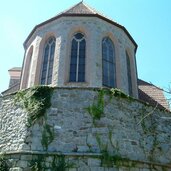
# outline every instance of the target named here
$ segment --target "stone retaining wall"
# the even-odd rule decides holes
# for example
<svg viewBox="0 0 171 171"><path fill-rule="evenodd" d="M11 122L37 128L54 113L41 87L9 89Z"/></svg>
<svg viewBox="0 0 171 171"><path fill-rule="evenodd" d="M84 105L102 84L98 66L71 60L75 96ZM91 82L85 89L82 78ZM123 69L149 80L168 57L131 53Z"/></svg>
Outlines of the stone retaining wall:
<svg viewBox="0 0 171 171"><path fill-rule="evenodd" d="M0 133L0 151L4 153L18 153L17 163L15 159L16 155L12 154L11 157L7 156L12 165L16 167L28 169L29 164L28 160L32 160L36 154L30 155L35 152L38 152L46 158L47 153L54 153L67 154L66 158L74 156L74 161L78 164L69 171L92 170L90 171L101 170L117 170L116 160L123 164L119 166L120 170L129 171L130 167L128 163L132 161L131 170L140 171L156 170L153 168L171 170L171 116L169 112L161 111L142 103L137 100L129 98L118 92L112 95L107 91L90 88L85 89L81 88L54 88L51 100L51 107L47 109L46 114L32 125L28 126L27 120L29 113L17 103L14 103L14 95L5 96L0 101L0 124L1 128ZM23 154L22 151L27 151L27 155ZM108 160L107 164L103 163ZM46 160L52 160L47 158ZM154 168L149 167L154 166Z"/></svg>
<svg viewBox="0 0 171 171"><path fill-rule="evenodd" d="M102 155L100 154L88 153L64 153L63 155L60 153L54 153L32 152L25 152L21 151L19 152L15 152L6 154L6 158L9 159L7 163L11 167L10 171L25 171L36 170L37 166L39 166L40 171L44 170L55 171L65 171L63 170L70 171L157 171L170 171L170 166L168 165L164 165L156 163L149 162L135 161L122 161L116 160L112 162L107 163L102 160Z"/></svg>

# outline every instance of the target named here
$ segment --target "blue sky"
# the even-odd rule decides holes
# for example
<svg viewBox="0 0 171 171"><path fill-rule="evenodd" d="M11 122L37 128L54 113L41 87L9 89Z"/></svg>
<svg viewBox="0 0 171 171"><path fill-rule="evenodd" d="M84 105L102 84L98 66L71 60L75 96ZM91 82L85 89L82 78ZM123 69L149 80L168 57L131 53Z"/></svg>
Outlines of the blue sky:
<svg viewBox="0 0 171 171"><path fill-rule="evenodd" d="M162 88L168 88L169 84L171 85L171 0L87 0L83 1L101 13L126 27L126 28L138 44L138 48L136 56L137 61L138 73L139 78L152 83ZM23 43L28 35L30 33L34 26L54 16L79 2L79 0L31 0L27 1L19 0L12 1L7 0L1 2L0 11L0 49L1 53L0 57L1 61L0 66L0 93L7 88L9 83L9 78L8 69L13 67L22 66L22 62L24 55Z"/></svg>

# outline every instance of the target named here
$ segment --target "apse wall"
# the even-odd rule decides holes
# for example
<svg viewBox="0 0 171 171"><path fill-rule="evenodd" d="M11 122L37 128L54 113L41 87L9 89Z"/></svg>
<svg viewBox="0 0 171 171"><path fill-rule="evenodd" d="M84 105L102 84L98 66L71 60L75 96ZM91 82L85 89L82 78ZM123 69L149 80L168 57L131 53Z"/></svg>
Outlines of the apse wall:
<svg viewBox="0 0 171 171"><path fill-rule="evenodd" d="M133 96L137 98L138 97L137 82L137 70L136 66L135 55L136 47L125 32L120 28L103 20L96 17L71 17L62 17L41 26L36 29L36 30L25 44L25 57L24 61L22 77L21 82L21 89L29 87L40 84L41 71L43 54L44 49L44 45L47 39L52 36L56 38L56 43L53 68L52 85L60 87L62 86L67 87L102 87L102 41L104 37L109 37L112 41L114 45L115 50L116 66L116 87L129 94L128 78L127 71L127 60L126 53L129 57L131 66L131 72ZM86 42L86 53L85 76L85 82L81 83L77 82L69 82L70 59L71 47L71 42L73 35L78 32L82 32L85 36ZM33 50L31 62L30 61L30 49ZM28 65L32 65L29 68ZM28 77L29 73L31 75Z"/></svg>

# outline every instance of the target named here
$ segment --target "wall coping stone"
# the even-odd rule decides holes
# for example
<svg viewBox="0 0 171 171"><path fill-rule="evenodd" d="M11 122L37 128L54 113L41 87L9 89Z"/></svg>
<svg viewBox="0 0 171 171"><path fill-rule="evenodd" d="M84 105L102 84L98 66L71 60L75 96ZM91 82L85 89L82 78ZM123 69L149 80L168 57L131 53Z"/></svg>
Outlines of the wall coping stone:
<svg viewBox="0 0 171 171"><path fill-rule="evenodd" d="M97 87L64 87L52 86L48 86L54 89L55 90L59 89L68 90L91 90L96 91L104 89L105 90L109 90L112 88L104 87L99 87L101 88ZM133 101L138 102L149 107L152 107L156 109L154 110L158 110L163 111L167 113L170 113L171 115L171 111L170 111L166 109L165 110L161 109L158 108L151 105L150 104L139 99L137 99L133 97L127 95L123 92L121 90L121 92L131 99ZM2 98L3 99L9 97L7 96L15 95L18 91L11 93L5 95L1 97L0 98ZM28 90L31 88L26 88L28 89L22 89L24 90ZM116 89L118 88L113 88ZM120 98L122 98L121 96Z"/></svg>
<svg viewBox="0 0 171 171"><path fill-rule="evenodd" d="M9 151L4 153L6 154L4 155L62 155L70 157L99 157L103 155L100 153L83 153L79 152L81 153L75 152L68 153L56 152L49 152L33 151ZM171 168L171 164L164 164L153 162L144 161L136 160L130 160L128 161L142 164L153 165L162 167L166 167Z"/></svg>

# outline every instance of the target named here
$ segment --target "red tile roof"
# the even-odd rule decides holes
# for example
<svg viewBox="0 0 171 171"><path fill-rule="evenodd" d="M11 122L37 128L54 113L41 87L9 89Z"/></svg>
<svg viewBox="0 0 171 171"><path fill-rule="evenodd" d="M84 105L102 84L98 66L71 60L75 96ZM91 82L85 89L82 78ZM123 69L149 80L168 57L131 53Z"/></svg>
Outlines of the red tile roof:
<svg viewBox="0 0 171 171"><path fill-rule="evenodd" d="M79 2L79 3L75 5L69 9L61 13L70 14L95 14L99 13L84 3L83 2Z"/></svg>
<svg viewBox="0 0 171 171"><path fill-rule="evenodd" d="M158 105L156 106L161 109L165 109L170 110L169 108L169 104L166 99L165 97L162 89L152 84L139 79L138 80L138 87L139 95L139 99L150 104L150 105L154 106Z"/></svg>
<svg viewBox="0 0 171 171"><path fill-rule="evenodd" d="M16 83L16 84L2 92L0 93L3 95L7 95L18 91L20 86L20 83Z"/></svg>
<svg viewBox="0 0 171 171"><path fill-rule="evenodd" d="M122 29L129 38L133 43L135 46L135 52L138 46L135 41L124 26L121 25L111 19L108 18L96 11L95 10L84 3L82 2L79 3L67 10L46 21L39 24L35 26L31 32L26 39L24 43L24 48L27 42L35 31L40 27L53 21L62 17L72 16L73 17L96 17L101 19L105 21Z"/></svg>
<svg viewBox="0 0 171 171"><path fill-rule="evenodd" d="M22 68L20 67L14 67L8 70L9 71L21 71Z"/></svg>

